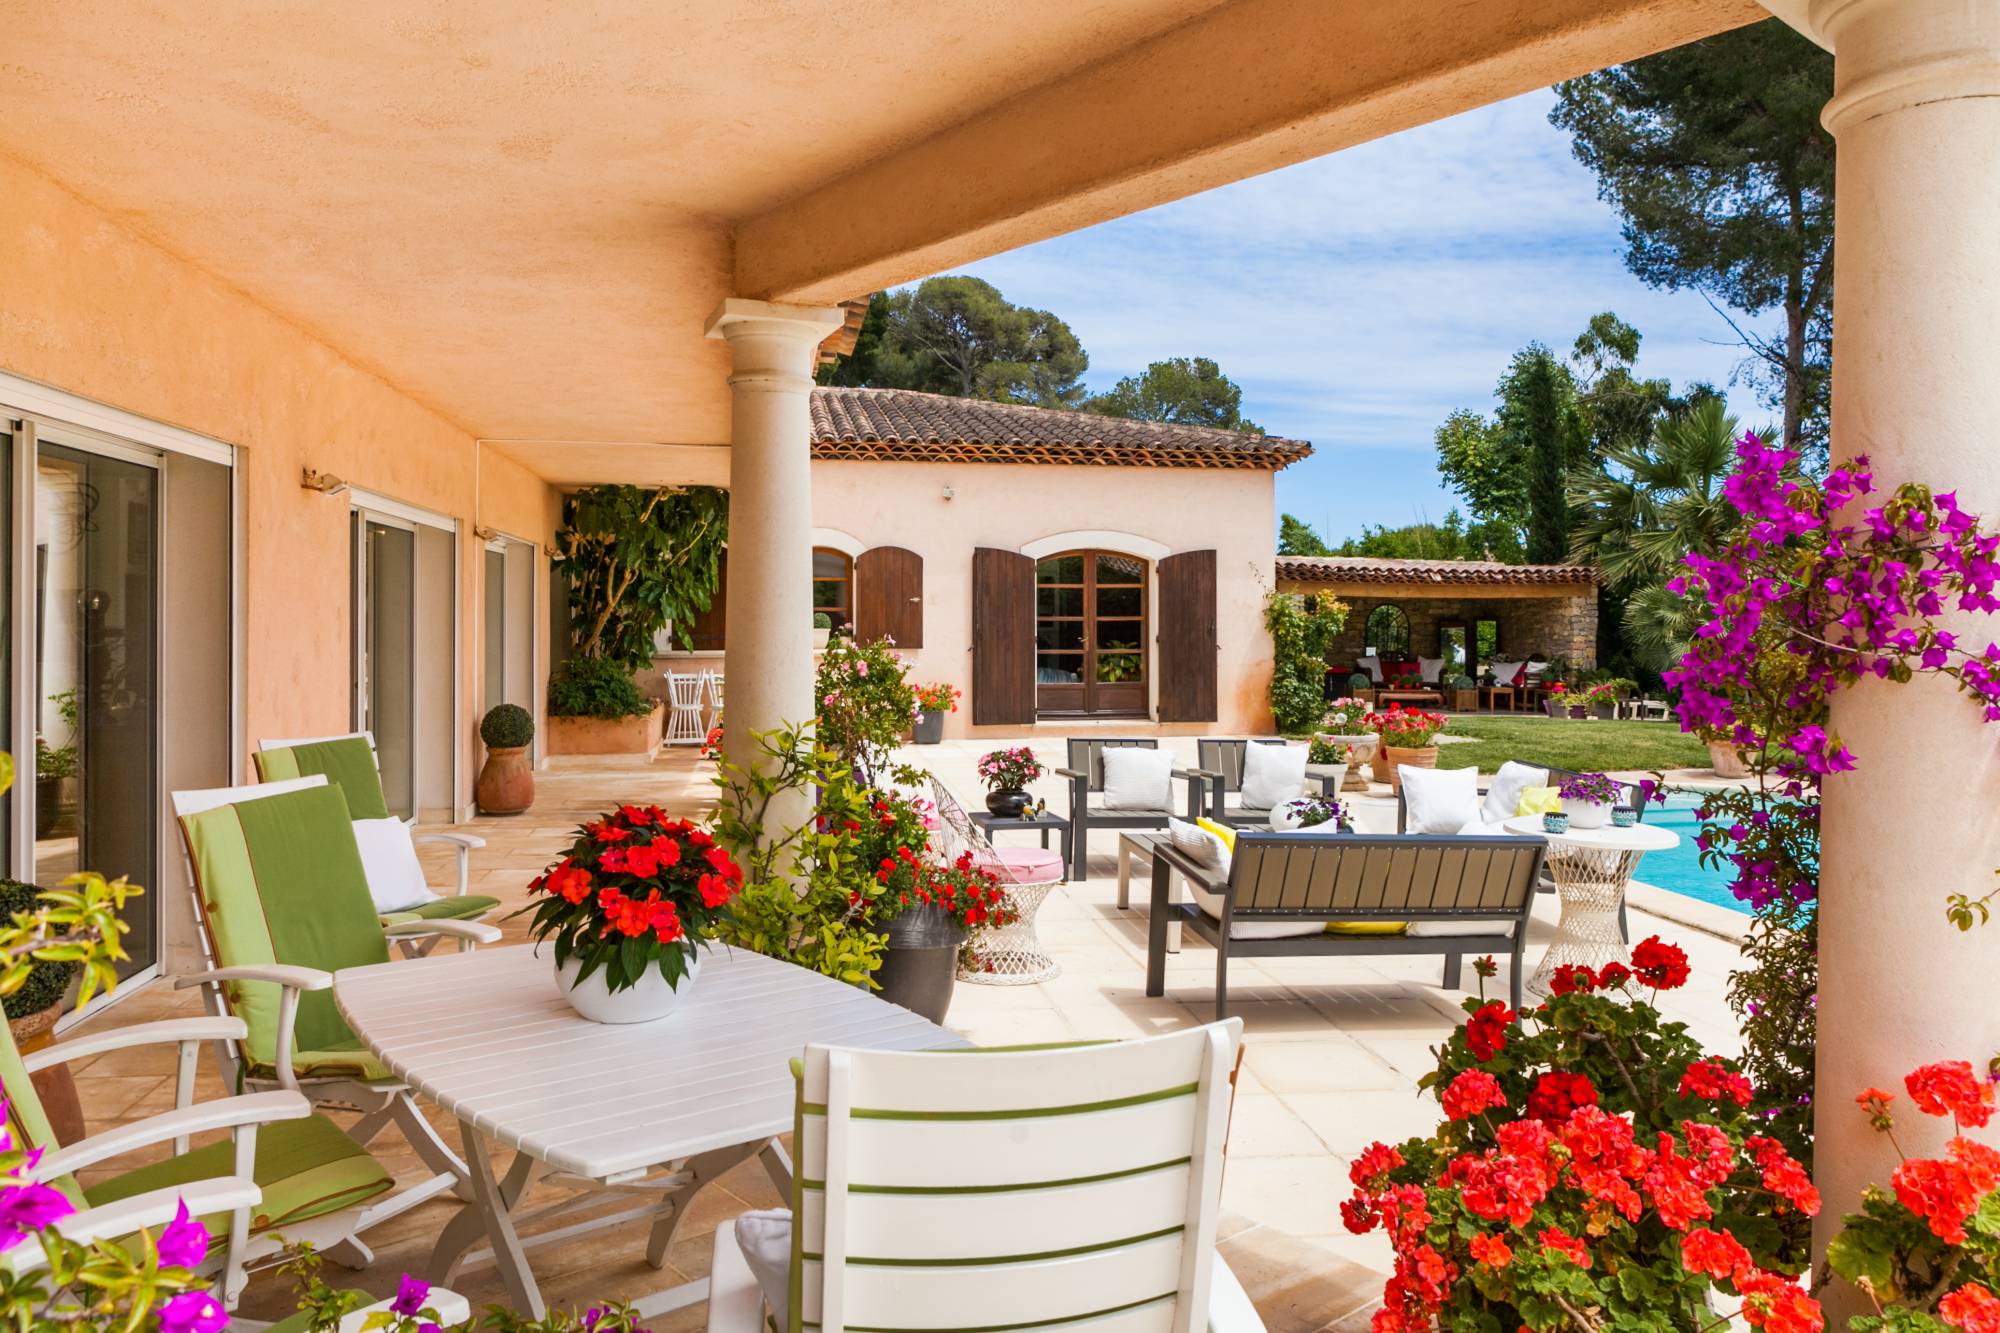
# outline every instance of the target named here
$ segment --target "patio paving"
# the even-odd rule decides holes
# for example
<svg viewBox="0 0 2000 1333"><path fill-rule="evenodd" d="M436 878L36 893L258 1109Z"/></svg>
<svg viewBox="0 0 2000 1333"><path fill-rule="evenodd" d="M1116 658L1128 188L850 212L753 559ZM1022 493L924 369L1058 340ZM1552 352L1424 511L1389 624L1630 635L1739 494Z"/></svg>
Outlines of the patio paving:
<svg viewBox="0 0 2000 1333"><path fill-rule="evenodd" d="M1247 1047L1232 1117L1224 1192L1224 1251L1274 1332L1364 1323L1389 1262L1382 1237L1349 1237L1337 1221L1349 1159L1369 1143L1423 1133L1436 1119L1435 1103L1418 1097L1414 1082L1433 1065L1432 1049L1460 1018L1460 993L1439 988L1439 958L1245 959L1231 964L1231 1008L1245 1023ZM1140 1036L1194 1025L1213 1012L1213 952L1193 936L1168 963L1166 997L1145 997L1143 877L1135 874L1133 911L1116 908L1116 837L1101 833L1092 841L1091 876L1051 895L1038 917L1038 932L1063 970L1045 982L1024 986L958 985L947 1024L980 1044ZM489 843L474 859L473 891L494 894L511 907L526 901L526 882L566 844L578 823L618 801L649 801L694 817L712 806L711 769L682 748L650 764L599 761L538 775L538 802L527 815L465 824ZM633 1297L706 1273L712 1228L744 1209L782 1203L752 1162L700 1197L661 1273L645 1265L641 1222L529 1251L552 1308ZM1636 908L1630 921L1635 938L1657 933L1686 947L1695 968L1691 983L1662 1004L1714 1050L1735 1054L1738 1040L1723 997L1727 973L1738 957L1734 940ZM171 1057L156 1049L103 1056L76 1064L92 1132L172 1106ZM363 1273L328 1276L387 1295L404 1269L421 1272L436 1234L456 1204L438 1200L370 1233L377 1263ZM909 750L904 756L933 770L969 805L981 797L973 762L998 742L984 739ZM156 985L118 1003L92 1024L120 1024L195 1012L195 995ZM274 1318L290 1309L284 1284L267 1275L254 1280L242 1308L250 1318ZM1381 787L1355 804L1364 831L1392 830L1394 805ZM415 1157L392 1130L376 1143L386 1162L405 1181L422 1178ZM479 1306L502 1296L491 1266L469 1271L454 1284ZM1539 898L1528 956L1531 965L1554 928L1555 900ZM651 1322L656 1333L699 1327L701 1306ZM1061 762L1061 735L1027 739L1051 766ZM1059 779L1036 786L1054 812L1067 808ZM219 1080L205 1062L200 1096L222 1096ZM510 944L525 939L525 919L501 923ZM1194 742L1186 737L1165 742L1193 759ZM1505 961L1496 994L1506 995Z"/></svg>

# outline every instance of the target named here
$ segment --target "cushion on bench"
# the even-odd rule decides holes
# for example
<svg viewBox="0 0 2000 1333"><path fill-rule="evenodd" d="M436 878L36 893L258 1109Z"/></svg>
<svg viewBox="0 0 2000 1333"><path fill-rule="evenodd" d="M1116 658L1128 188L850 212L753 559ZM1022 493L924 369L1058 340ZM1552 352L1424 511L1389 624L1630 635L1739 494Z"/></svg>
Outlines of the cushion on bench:
<svg viewBox="0 0 2000 1333"><path fill-rule="evenodd" d="M1024 884L1041 884L1061 880L1064 868L1062 854L1057 850L1038 847L995 847L992 856L979 858L979 867L992 873L1005 883Z"/></svg>

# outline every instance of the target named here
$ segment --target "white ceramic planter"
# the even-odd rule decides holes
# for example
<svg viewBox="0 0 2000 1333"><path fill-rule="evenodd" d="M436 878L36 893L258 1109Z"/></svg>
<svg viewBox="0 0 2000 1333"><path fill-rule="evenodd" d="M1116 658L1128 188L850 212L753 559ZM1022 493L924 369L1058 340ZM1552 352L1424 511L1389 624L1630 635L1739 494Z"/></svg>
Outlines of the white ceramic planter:
<svg viewBox="0 0 2000 1333"><path fill-rule="evenodd" d="M605 968L599 967L579 984L576 980L582 969L582 962L574 958L555 966L557 990L576 1012L590 1021L608 1024L629 1024L655 1021L667 1017L684 1000L698 978L702 954L695 950L677 987L670 984L651 966L635 986L613 993L608 987Z"/></svg>
<svg viewBox="0 0 2000 1333"><path fill-rule="evenodd" d="M1612 806L1604 803L1564 799L1562 803L1564 813L1569 817L1571 828L1579 830L1603 828L1608 824Z"/></svg>

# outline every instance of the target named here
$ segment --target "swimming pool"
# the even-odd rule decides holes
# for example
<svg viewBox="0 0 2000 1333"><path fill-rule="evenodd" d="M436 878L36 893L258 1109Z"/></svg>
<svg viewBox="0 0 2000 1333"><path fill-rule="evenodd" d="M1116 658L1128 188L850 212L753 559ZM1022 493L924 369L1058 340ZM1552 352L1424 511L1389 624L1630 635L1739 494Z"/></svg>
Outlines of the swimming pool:
<svg viewBox="0 0 2000 1333"><path fill-rule="evenodd" d="M1673 850L1646 853L1636 871L1635 880L1748 915L1748 906L1730 894L1731 872L1728 868L1710 869L1703 866L1694 839L1700 828L1696 813L1702 797L1696 793L1670 793L1664 805L1648 806L1644 822L1679 834L1680 842Z"/></svg>

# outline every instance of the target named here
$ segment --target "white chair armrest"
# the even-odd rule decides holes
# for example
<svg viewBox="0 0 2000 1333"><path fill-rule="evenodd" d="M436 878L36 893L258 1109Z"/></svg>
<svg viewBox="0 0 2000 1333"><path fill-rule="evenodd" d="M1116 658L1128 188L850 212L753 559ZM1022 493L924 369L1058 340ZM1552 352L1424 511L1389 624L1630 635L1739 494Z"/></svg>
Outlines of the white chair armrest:
<svg viewBox="0 0 2000 1333"><path fill-rule="evenodd" d="M204 1132L309 1117L313 1107L299 1092L274 1091L234 1096L164 1112L99 1133L70 1146L45 1155L31 1172L35 1180L46 1181L136 1149Z"/></svg>
<svg viewBox="0 0 2000 1333"><path fill-rule="evenodd" d="M297 991L317 991L329 989L333 983L333 974L322 970L295 965L275 964L245 964L175 977L175 988L180 989L213 982L236 981L266 981Z"/></svg>
<svg viewBox="0 0 2000 1333"><path fill-rule="evenodd" d="M479 922L444 920L417 920L384 926L384 938L397 939L435 935L452 937L471 944L494 944L502 938L502 933L498 928Z"/></svg>
<svg viewBox="0 0 2000 1333"><path fill-rule="evenodd" d="M69 1038L22 1057L23 1066L29 1073L109 1051L151 1044L178 1043L212 1040L241 1040L248 1030L242 1020L228 1016L211 1016L150 1022L110 1029Z"/></svg>
<svg viewBox="0 0 2000 1333"><path fill-rule="evenodd" d="M1211 1276L1208 1321L1209 1333L1265 1333L1265 1326L1253 1303L1221 1255L1217 1253L1214 1258Z"/></svg>
<svg viewBox="0 0 2000 1333"><path fill-rule="evenodd" d="M80 1244L126 1236L142 1228L159 1228L174 1220L184 1202L191 1216L200 1217L253 1207L261 1201L261 1191L252 1180L239 1176L227 1176L166 1187L73 1213L57 1224L64 1238ZM30 1238L0 1257L0 1266L18 1274L36 1271L46 1264L46 1255L38 1241Z"/></svg>
<svg viewBox="0 0 2000 1333"><path fill-rule="evenodd" d="M424 843L450 844L468 850L486 847L486 840L476 835L447 832L413 834L413 842Z"/></svg>
<svg viewBox="0 0 2000 1333"><path fill-rule="evenodd" d="M763 1298L761 1289L737 1242L732 1224L725 1222L715 1230L708 1300L707 1333L762 1333Z"/></svg>
<svg viewBox="0 0 2000 1333"><path fill-rule="evenodd" d="M441 1326L448 1328L461 1324L470 1319L471 1313L469 1303L464 1296L443 1287L433 1287L424 1305L436 1311ZM363 1307L344 1317L337 1326L336 1333L359 1333L369 1315L389 1310L390 1298Z"/></svg>

